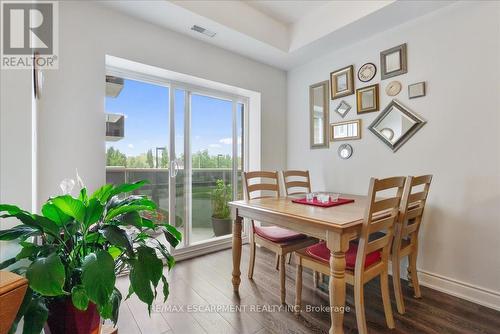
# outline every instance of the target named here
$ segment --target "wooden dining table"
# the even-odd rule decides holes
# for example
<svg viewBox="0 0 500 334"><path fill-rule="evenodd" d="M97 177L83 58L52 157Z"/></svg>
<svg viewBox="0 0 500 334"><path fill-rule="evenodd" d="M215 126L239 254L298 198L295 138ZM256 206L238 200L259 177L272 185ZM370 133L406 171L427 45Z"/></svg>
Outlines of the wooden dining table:
<svg viewBox="0 0 500 334"><path fill-rule="evenodd" d="M346 298L346 288L345 273L346 263L345 254L349 247L349 241L356 238L360 232L368 199L367 196L341 194L341 198L354 199L355 202L326 208L294 203L290 197L272 198L264 198L248 200L233 201L229 203L234 218L232 247L233 261L232 282L234 291L238 292L241 279L240 267L242 247L242 230L244 218L272 224L305 234L325 241L330 253L330 267L329 296L331 311L331 327L329 333L334 334L343 333L343 323Z"/></svg>

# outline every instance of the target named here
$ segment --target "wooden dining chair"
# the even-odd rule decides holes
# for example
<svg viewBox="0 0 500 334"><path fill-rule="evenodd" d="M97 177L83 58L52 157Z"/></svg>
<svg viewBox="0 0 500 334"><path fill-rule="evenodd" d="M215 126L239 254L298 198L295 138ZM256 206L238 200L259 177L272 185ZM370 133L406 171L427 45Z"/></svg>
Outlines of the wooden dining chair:
<svg viewBox="0 0 500 334"><path fill-rule="evenodd" d="M311 192L311 185L309 171L293 170L282 171L285 191L287 196L299 195L309 193Z"/></svg>
<svg viewBox="0 0 500 334"><path fill-rule="evenodd" d="M345 255L346 261L346 282L354 286L354 297L358 332L363 334L367 332L364 307L364 299L363 290L365 284L380 275L381 292L387 327L394 329L394 322L391 305L388 281L388 264L393 235L393 228L399 216L399 208L403 193L405 182L405 177L393 177L384 179L371 178L368 196L368 203L358 242L350 242L348 250ZM330 275L330 251L323 241L317 244L295 252L298 259L296 282L296 294L295 309L298 315L301 305L302 279L302 271L304 267L320 272L324 275ZM377 193L389 191L396 192L392 197L377 198ZM378 238L370 237L379 231L386 231Z"/></svg>
<svg viewBox="0 0 500 334"><path fill-rule="evenodd" d="M282 172L283 178L284 188L287 196L305 195L305 194L313 192L312 191L310 179L310 174L308 170L303 171L301 170L288 170ZM323 277L321 273L314 271L313 276L314 287L317 288L319 284L317 283L323 281ZM291 253L288 259L288 263L292 262L291 261Z"/></svg>
<svg viewBox="0 0 500 334"><path fill-rule="evenodd" d="M287 254L290 254L296 250L315 244L318 239L310 238L303 234L276 226L257 226L253 220L251 221L250 242L250 258L248 274L248 278L252 280L255 262L256 244L266 248L277 254L279 263L281 303L285 304L286 291L285 280L286 275L285 268L285 258ZM260 171L255 171L251 172L244 172L244 180L247 200L270 197L280 198L279 181L278 172Z"/></svg>
<svg viewBox="0 0 500 334"><path fill-rule="evenodd" d="M400 272L401 261L407 256L409 261L408 269L408 279L413 287L415 297L420 299L421 295L416 266L418 251L418 235L429 190L432 179L432 175L425 175L416 177L408 176L400 208L400 217L395 227L391 258L392 264L393 283L397 309L400 314L405 314L405 308L401 285Z"/></svg>

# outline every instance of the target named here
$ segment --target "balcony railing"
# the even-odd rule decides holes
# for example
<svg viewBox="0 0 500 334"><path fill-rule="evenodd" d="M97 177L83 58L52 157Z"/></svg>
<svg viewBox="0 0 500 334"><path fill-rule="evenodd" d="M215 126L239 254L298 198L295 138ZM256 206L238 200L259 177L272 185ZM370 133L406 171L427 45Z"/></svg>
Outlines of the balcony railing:
<svg viewBox="0 0 500 334"><path fill-rule="evenodd" d="M211 193L215 186L218 179L222 179L227 184L232 184L232 168L193 168L192 173L192 206L191 215L193 235L198 234L192 238L197 241L210 238L212 233L211 218L212 214L211 199ZM148 180L150 183L141 188L140 193L151 197L151 199L157 203L161 211L167 212L169 207L169 168L137 168L115 167L106 167L106 182L114 184L127 183L135 182L141 180ZM185 169L179 169L176 178L176 216L179 218L175 224L178 229L183 227L185 220ZM238 197L241 197L241 171L238 171Z"/></svg>

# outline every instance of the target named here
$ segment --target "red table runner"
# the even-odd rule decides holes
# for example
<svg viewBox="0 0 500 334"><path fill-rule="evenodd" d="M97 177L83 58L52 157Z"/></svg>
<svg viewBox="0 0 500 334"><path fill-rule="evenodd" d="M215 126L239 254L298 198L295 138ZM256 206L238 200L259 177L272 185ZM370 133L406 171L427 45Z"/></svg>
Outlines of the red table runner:
<svg viewBox="0 0 500 334"><path fill-rule="evenodd" d="M306 198L294 199L291 201L294 203L309 205L323 207L331 207L346 204L355 202L354 201L354 199L339 198L336 202L331 201L327 203L322 203L318 201L316 197L315 197L312 202L308 202Z"/></svg>

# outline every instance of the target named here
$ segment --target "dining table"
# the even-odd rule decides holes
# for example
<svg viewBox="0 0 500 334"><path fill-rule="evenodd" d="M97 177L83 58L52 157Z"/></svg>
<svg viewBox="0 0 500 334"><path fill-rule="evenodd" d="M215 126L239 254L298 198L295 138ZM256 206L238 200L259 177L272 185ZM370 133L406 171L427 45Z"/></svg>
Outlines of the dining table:
<svg viewBox="0 0 500 334"><path fill-rule="evenodd" d="M232 283L235 292L238 292L241 279L241 273L240 269L242 246L242 231L245 218L251 220L274 225L305 234L325 241L330 253L330 268L329 295L331 322L330 334L336 334L343 333L343 324L346 299L346 282L345 277L346 263L345 254L349 247L349 242L359 236L364 218L368 197L359 195L341 194L341 198L354 200L354 202L330 207L322 207L292 202L293 197L263 198L247 200L241 200L229 202L233 219L232 253L233 259Z"/></svg>

